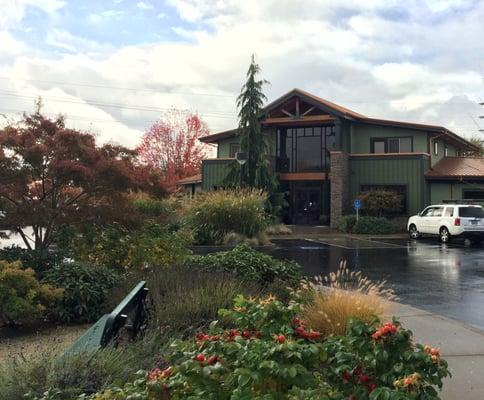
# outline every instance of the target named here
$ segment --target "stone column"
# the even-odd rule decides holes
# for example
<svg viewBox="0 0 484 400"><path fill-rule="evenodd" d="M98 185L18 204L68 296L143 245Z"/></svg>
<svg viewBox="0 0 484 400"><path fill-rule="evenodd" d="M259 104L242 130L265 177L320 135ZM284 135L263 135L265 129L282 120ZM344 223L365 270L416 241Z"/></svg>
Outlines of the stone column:
<svg viewBox="0 0 484 400"><path fill-rule="evenodd" d="M341 218L348 209L349 203L349 160L348 153L340 151L332 151L330 157L330 224L331 228L337 228Z"/></svg>

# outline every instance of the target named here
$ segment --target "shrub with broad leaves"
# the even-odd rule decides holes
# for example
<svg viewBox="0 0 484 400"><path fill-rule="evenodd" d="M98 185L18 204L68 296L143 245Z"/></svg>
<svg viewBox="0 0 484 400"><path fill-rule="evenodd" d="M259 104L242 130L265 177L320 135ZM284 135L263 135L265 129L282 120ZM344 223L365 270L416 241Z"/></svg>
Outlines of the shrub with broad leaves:
<svg viewBox="0 0 484 400"><path fill-rule="evenodd" d="M66 262L53 267L45 274L44 281L58 288L61 288L64 294L61 301L54 307L49 310L49 317L55 320L65 322L92 322L99 318L104 311L105 302L110 289L115 285L118 274L106 267L102 266L96 266L79 262Z"/></svg>
<svg viewBox="0 0 484 400"><path fill-rule="evenodd" d="M130 398L155 400L180 399L232 399L344 399L363 400L438 399L437 388L442 388L442 379L449 375L446 362L441 358L437 349L413 344L411 332L402 328L397 320L381 325L377 319L370 324L354 320L349 323L347 336L335 336L324 339L320 333L310 330L298 317L300 306L294 302L287 306L271 297L259 300L238 296L233 309L219 311L225 325L231 324L232 328L223 327L214 322L208 332L200 332L191 340L175 341L169 366L155 366L150 372L140 372L138 379L123 386L114 386L88 398L98 400L113 400Z"/></svg>
<svg viewBox="0 0 484 400"><path fill-rule="evenodd" d="M296 262L287 260L278 260L269 255L257 251L246 244L242 244L229 251L214 253L202 256L189 256L185 261L185 265L196 267L201 270L210 272L221 271L229 273L234 273L244 279L256 281L262 284L272 283L277 280L283 281L287 283L297 283L301 277L300 267Z"/></svg>

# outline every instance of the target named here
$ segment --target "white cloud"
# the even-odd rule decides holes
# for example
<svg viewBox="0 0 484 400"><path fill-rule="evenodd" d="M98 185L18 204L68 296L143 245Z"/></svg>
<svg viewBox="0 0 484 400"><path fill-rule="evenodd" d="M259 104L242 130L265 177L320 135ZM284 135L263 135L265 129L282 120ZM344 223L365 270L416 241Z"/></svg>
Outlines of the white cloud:
<svg viewBox="0 0 484 400"><path fill-rule="evenodd" d="M146 10L150 10L154 9L154 7L153 5L143 1L140 1L136 3L136 6L141 9Z"/></svg>
<svg viewBox="0 0 484 400"><path fill-rule="evenodd" d="M116 140L133 146L141 132L159 115L150 108L162 110L172 106L200 111L213 131L234 127L236 120L235 98L243 82L251 54L255 53L265 78L273 83L265 89L270 100L295 87L299 87L368 115L378 117L441 124L467 136L477 129L470 118L481 110L474 100L484 96L484 85L478 68L484 69L484 56L481 39L484 35L484 3L467 12L469 1L447 2L445 7L430 1L409 0L399 9L400 2L383 0L342 0L338 2L308 0L303 4L287 0L246 1L230 0L169 0L183 20L197 23L197 31L184 26L172 28L184 40L178 42L162 41L148 45L126 46L115 49L75 36L56 28L52 29L47 39L51 45L66 49L72 54L55 57L31 52L13 42L8 48L17 51L5 58L0 52L0 76L11 78L11 90L26 92L24 79L31 79L28 93L43 93L50 112L59 111L72 116L71 123L89 128L89 118L102 141ZM32 99L0 97L0 109L31 107ZM459 18L441 18L448 10L460 10ZM54 97L72 97L73 102L53 102ZM98 20L110 16L97 13ZM118 88L137 88L146 90L122 90ZM66 85L61 83L72 82L80 85ZM435 23L429 24L428 20L435 17ZM108 106L122 104L124 108ZM95 99L97 104L86 104Z"/></svg>
<svg viewBox="0 0 484 400"><path fill-rule="evenodd" d="M29 7L37 8L50 15L52 15L65 6L66 2L59 0L0 0L0 28L5 28L18 25L17 24L21 21L25 14L26 9Z"/></svg>

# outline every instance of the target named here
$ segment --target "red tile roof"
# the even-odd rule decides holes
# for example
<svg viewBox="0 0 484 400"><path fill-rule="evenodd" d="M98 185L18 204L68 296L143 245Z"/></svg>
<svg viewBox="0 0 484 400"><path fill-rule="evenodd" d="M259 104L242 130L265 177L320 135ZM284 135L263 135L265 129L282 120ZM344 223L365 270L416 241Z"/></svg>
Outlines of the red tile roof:
<svg viewBox="0 0 484 400"><path fill-rule="evenodd" d="M426 179L442 179L473 178L484 179L484 157L444 157L429 170L425 173Z"/></svg>
<svg viewBox="0 0 484 400"><path fill-rule="evenodd" d="M177 181L177 184L182 185L186 185L190 184L201 183L202 181L202 179L201 174L196 174L198 175L191 176Z"/></svg>

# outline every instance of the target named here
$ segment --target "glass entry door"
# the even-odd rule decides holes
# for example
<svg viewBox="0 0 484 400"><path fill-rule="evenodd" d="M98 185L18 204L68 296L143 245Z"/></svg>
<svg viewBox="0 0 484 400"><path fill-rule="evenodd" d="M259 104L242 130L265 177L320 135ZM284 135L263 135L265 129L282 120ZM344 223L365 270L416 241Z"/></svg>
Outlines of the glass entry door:
<svg viewBox="0 0 484 400"><path fill-rule="evenodd" d="M295 185L293 201L294 223L300 225L317 225L320 223L321 207L321 184L317 185Z"/></svg>

